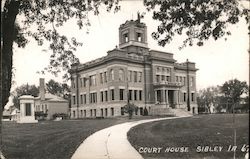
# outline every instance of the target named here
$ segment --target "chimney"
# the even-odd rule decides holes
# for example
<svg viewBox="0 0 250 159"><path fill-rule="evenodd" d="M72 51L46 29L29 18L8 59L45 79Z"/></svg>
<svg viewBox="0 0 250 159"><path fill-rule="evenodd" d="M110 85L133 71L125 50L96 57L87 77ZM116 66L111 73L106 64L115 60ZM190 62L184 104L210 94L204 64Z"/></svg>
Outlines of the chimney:
<svg viewBox="0 0 250 159"><path fill-rule="evenodd" d="M41 100L45 100L45 85L44 78L41 78L39 79L40 83L39 92L40 98Z"/></svg>

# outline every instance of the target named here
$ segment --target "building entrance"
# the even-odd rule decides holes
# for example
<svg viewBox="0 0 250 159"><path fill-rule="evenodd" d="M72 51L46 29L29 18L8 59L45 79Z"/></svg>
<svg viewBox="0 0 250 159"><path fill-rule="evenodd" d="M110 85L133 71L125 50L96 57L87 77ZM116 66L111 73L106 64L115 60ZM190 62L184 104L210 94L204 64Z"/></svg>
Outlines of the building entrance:
<svg viewBox="0 0 250 159"><path fill-rule="evenodd" d="M175 108L174 101L174 91L172 90L168 90L168 101L169 105L171 108Z"/></svg>

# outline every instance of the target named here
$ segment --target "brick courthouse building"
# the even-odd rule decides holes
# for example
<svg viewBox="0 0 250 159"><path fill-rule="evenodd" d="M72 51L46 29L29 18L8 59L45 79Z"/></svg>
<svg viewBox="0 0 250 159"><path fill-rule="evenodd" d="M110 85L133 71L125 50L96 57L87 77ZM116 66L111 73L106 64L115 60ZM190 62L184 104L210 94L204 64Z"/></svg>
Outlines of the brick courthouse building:
<svg viewBox="0 0 250 159"><path fill-rule="evenodd" d="M196 70L195 63L189 62L179 63L173 58L173 54L149 49L147 42L147 26L138 19L127 21L119 27L119 47L107 52L106 56L97 59L83 64L77 64L73 65L70 71L71 75L71 118L100 117L105 117L120 116L124 115L123 110L123 106L127 104L128 99L139 108L135 115L142 115L144 109L147 109L150 115L164 115L172 113L175 110L189 111L192 113L197 113L196 92Z"/></svg>

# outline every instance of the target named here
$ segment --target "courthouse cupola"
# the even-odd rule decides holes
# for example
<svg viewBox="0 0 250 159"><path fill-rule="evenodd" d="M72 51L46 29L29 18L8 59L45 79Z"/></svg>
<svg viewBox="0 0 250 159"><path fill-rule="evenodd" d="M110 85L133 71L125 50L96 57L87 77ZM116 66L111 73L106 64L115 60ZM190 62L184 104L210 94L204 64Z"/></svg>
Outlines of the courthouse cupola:
<svg viewBox="0 0 250 159"><path fill-rule="evenodd" d="M136 46L144 48L148 48L147 41L147 25L146 27L145 23L141 23L140 19L140 15L138 13L138 18L137 20L133 20L127 21L123 24L120 25L119 30L119 48L123 49L124 48L131 46Z"/></svg>

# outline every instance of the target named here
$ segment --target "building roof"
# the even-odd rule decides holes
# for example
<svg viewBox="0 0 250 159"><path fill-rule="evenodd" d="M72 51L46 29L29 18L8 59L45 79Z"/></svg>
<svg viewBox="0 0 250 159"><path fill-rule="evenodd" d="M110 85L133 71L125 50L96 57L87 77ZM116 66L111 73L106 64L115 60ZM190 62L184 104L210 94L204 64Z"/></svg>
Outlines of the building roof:
<svg viewBox="0 0 250 159"><path fill-rule="evenodd" d="M45 101L58 102L69 102L63 98L56 95L54 95L50 93L45 93ZM39 96L34 99L38 100L40 99L40 96Z"/></svg>
<svg viewBox="0 0 250 159"><path fill-rule="evenodd" d="M23 95L18 98L20 99L33 99L35 98L31 95Z"/></svg>

